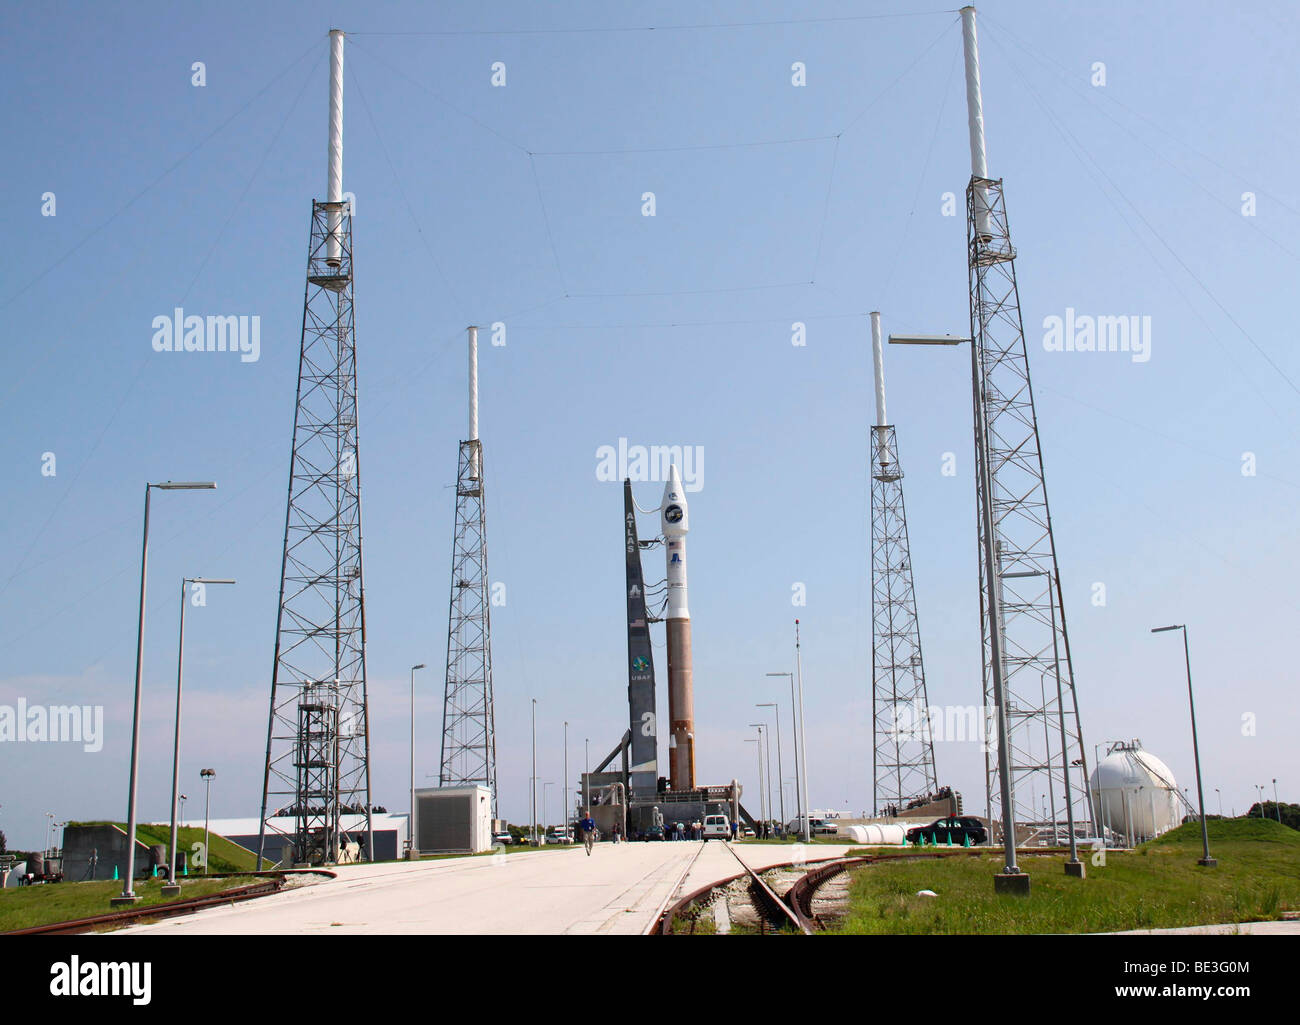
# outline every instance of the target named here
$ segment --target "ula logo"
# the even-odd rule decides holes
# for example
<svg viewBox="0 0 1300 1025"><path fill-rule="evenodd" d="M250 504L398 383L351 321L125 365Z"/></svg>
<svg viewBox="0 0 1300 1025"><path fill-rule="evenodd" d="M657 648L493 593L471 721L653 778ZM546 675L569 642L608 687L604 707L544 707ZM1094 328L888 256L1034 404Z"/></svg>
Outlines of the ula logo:
<svg viewBox="0 0 1300 1025"><path fill-rule="evenodd" d="M149 1004L151 999L151 962L104 962L88 961L83 964L77 955L72 955L69 961L54 962L50 968L50 994L57 997L90 997L130 997L134 1005L141 1006Z"/></svg>
<svg viewBox="0 0 1300 1025"><path fill-rule="evenodd" d="M257 362L260 357L260 315L216 316L185 315L182 307L175 307L172 316L160 315L153 318L152 348L158 352L239 352L241 362L248 363Z"/></svg>

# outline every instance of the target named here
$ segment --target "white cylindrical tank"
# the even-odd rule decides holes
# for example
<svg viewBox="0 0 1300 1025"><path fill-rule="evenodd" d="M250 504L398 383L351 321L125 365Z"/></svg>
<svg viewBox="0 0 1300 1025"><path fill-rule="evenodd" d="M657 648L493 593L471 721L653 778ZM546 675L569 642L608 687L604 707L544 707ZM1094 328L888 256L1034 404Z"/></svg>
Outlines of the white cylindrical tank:
<svg viewBox="0 0 1300 1025"><path fill-rule="evenodd" d="M1154 755L1142 749L1139 741L1114 744L1108 754L1094 769L1089 782L1098 826L1108 835L1121 835L1131 842L1138 842L1158 836L1181 824L1182 814L1176 780L1169 767Z"/></svg>
<svg viewBox="0 0 1300 1025"><path fill-rule="evenodd" d="M879 824L873 823L865 825L852 825L844 828L841 832L841 836L847 836L854 844L873 845L905 845L905 831L902 826L887 824Z"/></svg>

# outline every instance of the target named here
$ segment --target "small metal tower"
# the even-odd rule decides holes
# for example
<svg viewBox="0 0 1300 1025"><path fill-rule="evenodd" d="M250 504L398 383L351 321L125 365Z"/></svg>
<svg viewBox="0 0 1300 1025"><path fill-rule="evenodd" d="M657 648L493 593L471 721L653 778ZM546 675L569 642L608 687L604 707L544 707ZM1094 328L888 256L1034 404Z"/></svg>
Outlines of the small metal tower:
<svg viewBox="0 0 1300 1025"><path fill-rule="evenodd" d="M373 857L361 533L360 477L358 449L351 212L341 193L343 32L331 31L330 146L328 200L313 201L271 695L258 853L259 868L266 848L267 817L288 817L293 825L269 828L289 840L293 862L319 864L338 860L341 845L360 838L360 829L344 829L344 816L364 816L366 857Z"/></svg>
<svg viewBox="0 0 1300 1025"><path fill-rule="evenodd" d="M995 714L1000 693L1004 725L989 736L1004 734L1009 768L1009 795L1002 794L995 751L986 750L986 797L991 816L1022 824L1075 818L1075 804L1087 815L1087 771L1016 279L1015 262L1001 183L987 174L974 8L962 9L972 164L972 177L967 190L969 297L976 408L977 501L980 538L981 628L984 651L984 702L987 714ZM1071 807L1066 808L1066 764L1071 772Z"/></svg>
<svg viewBox="0 0 1300 1025"><path fill-rule="evenodd" d="M469 439L460 443L454 533L440 773L440 786L477 784L490 788L495 815L497 798L497 783L491 653L490 601L485 522L483 457L478 432L477 359L477 327L469 327Z"/></svg>
<svg viewBox="0 0 1300 1025"><path fill-rule="evenodd" d="M880 313L871 312L877 423L872 429L871 510L872 593L873 783L874 813L881 816L890 805L903 809L907 800L938 791L902 487L903 472L898 456L895 428L886 421Z"/></svg>

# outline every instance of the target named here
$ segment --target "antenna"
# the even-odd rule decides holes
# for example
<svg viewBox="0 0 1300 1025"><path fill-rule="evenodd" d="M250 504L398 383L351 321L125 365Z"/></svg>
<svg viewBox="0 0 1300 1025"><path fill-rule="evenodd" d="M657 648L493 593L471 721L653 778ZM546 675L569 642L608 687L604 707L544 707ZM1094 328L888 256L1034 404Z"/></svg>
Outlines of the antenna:
<svg viewBox="0 0 1300 1025"><path fill-rule="evenodd" d="M468 326L468 439L460 443L454 527L444 706L439 779L440 786L485 785L492 793L493 816L497 815L497 784L492 671L489 580L487 564L483 460L478 425L478 379L477 326Z"/></svg>
<svg viewBox="0 0 1300 1025"><path fill-rule="evenodd" d="M1050 793L1054 808L1065 808L1072 828L1075 800L1088 800L1088 789L1069 782L1073 765L1087 770L1034 402L1002 181L988 177L974 6L961 9L972 176L967 190L969 291L976 454L984 687L985 707L995 709L998 722L997 763L986 753L986 798L990 818L1001 812L1008 873L1015 873L1014 824L1043 821L1034 795Z"/></svg>
<svg viewBox="0 0 1300 1025"><path fill-rule="evenodd" d="M336 862L348 845L359 841L364 824L366 857L373 859L361 526L351 215L342 201L342 31L330 32L329 172L326 201L313 201L279 599L258 852L258 869L266 852L268 829L280 838L278 857L282 864L322 864Z"/></svg>
<svg viewBox="0 0 1300 1025"><path fill-rule="evenodd" d="M936 793L938 789L914 588L903 491L895 428L886 422L880 313L871 312L877 423L871 430L878 460L871 475L873 782L874 814L881 815L891 805L901 809L911 799Z"/></svg>

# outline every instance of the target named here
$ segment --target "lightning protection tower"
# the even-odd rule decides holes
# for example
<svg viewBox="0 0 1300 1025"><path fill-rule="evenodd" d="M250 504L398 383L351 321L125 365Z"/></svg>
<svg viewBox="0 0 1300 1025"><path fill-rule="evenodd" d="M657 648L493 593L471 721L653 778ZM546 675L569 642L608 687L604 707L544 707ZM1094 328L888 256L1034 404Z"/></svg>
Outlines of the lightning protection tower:
<svg viewBox="0 0 1300 1025"><path fill-rule="evenodd" d="M271 695L258 854L259 868L266 846L269 815L292 824L268 826L287 844L293 862L319 865L339 859L341 846L361 839L359 822L364 824L366 856L373 857L365 651L365 632L353 294L352 211L341 195L343 32L330 32L330 82L328 188L326 201L313 201Z"/></svg>
<svg viewBox="0 0 1300 1025"><path fill-rule="evenodd" d="M1076 803L1086 812L1087 771L1015 272L1015 250L1011 242L1001 180L990 179L987 168L974 7L961 9L972 177L967 190L969 294L974 390L985 709L998 719L996 752L986 752L986 795L991 817L1003 819L1004 829L1045 819L1039 796L1048 795L1051 829L1063 816L1073 824ZM1008 766L1004 788L995 760L1005 750ZM1071 773L1067 802L1066 770Z"/></svg>
<svg viewBox="0 0 1300 1025"><path fill-rule="evenodd" d="M873 789L875 814L882 815L890 804L902 809L908 799L938 791L903 495L902 474L894 426L887 423L880 314L872 311L871 320L877 423L872 429L871 490L873 747Z"/></svg>
<svg viewBox="0 0 1300 1025"><path fill-rule="evenodd" d="M456 496L440 776L441 787L474 784L489 787L496 814L497 788L491 653L490 603L485 522L483 457L478 432L478 392L477 327L468 327L469 355L469 439L460 442Z"/></svg>

